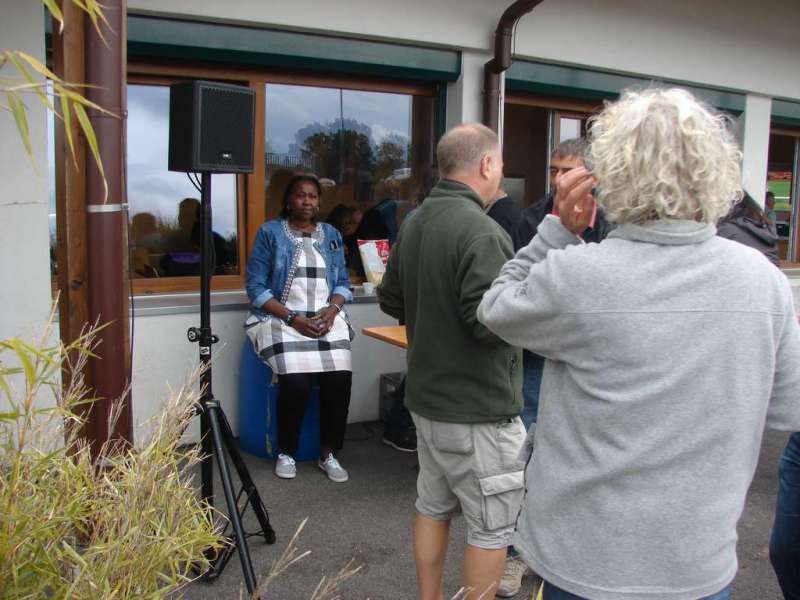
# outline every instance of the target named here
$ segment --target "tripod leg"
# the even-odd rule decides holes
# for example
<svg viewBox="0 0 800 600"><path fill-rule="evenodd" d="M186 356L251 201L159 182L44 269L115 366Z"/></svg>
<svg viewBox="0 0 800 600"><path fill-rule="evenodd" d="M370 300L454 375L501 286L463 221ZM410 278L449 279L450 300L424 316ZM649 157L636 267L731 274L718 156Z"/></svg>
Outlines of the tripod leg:
<svg viewBox="0 0 800 600"><path fill-rule="evenodd" d="M257 585L249 550L232 485L229 468L224 453L225 447L222 434L219 416L219 405L214 399L205 404L205 410L208 414L214 445L214 453L219 469L228 510L228 514L234 533L247 589L251 595L255 592Z"/></svg>
<svg viewBox="0 0 800 600"><path fill-rule="evenodd" d="M236 469L246 495L259 522L267 544L273 544L276 540L276 535L270 523L267 511L236 443L225 413L220 408L219 418L222 435L229 455Z"/></svg>

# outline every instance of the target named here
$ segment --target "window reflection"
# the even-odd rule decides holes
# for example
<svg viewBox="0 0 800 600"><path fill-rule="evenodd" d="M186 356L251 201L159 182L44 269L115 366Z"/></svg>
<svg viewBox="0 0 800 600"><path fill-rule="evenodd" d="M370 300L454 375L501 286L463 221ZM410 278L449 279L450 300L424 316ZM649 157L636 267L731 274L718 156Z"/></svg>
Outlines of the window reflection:
<svg viewBox="0 0 800 600"><path fill-rule="evenodd" d="M165 86L128 85L128 132L127 155L128 198L130 219L129 240L131 252L131 278L176 277L198 275L200 270L199 192L185 174L167 171L169 120L169 88ZM213 244L215 255L215 274L238 274L237 212L235 175L221 174L212 177Z"/></svg>
<svg viewBox="0 0 800 600"><path fill-rule="evenodd" d="M796 230L794 225L796 213L793 209L793 198L795 194L793 187L795 165L797 150L797 138L788 135L772 134L770 138L767 181L768 191L772 192L773 199L765 199L765 207L768 216L774 220L779 240L778 247L780 259L792 261L797 260L798 253L792 238L796 236ZM767 206L768 201L772 206Z"/></svg>
<svg viewBox="0 0 800 600"><path fill-rule="evenodd" d="M348 251L348 264L357 276L363 274L356 250L356 239L388 239L394 241L400 224L431 186L434 151L434 101L432 97L403 94L293 85L266 84L266 217L273 220L280 213L282 197L287 181L298 171L312 172L320 177L324 190L320 205L321 218L328 220L342 231Z"/></svg>
<svg viewBox="0 0 800 600"><path fill-rule="evenodd" d="M47 168L49 188L48 189L48 214L49 236L49 250L51 277L56 277L58 273L57 264L57 232L56 228L57 224L56 217L57 212L56 207L56 184L55 137L55 118L53 112L48 110L46 113L47 127ZM48 81L48 94L52 94L52 86Z"/></svg>

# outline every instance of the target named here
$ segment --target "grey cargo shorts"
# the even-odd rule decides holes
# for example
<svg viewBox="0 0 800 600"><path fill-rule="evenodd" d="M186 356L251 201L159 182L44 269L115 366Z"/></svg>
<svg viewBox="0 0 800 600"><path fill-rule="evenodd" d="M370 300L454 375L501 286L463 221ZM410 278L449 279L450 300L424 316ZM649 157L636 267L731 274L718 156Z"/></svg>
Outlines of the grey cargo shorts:
<svg viewBox="0 0 800 600"><path fill-rule="evenodd" d="M524 493L524 463L518 458L527 433L519 417L496 422L474 424L433 421L412 412L417 432L419 467L416 508L420 514L435 520L446 520L462 512L467 523L467 544L486 549L500 549L509 545Z"/></svg>

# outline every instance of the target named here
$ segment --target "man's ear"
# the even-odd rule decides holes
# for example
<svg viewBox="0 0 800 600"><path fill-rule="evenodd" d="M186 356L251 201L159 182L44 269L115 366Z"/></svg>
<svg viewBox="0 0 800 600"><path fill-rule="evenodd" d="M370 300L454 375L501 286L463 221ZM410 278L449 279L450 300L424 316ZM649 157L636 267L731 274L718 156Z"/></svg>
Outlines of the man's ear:
<svg viewBox="0 0 800 600"><path fill-rule="evenodd" d="M492 158L490 154L486 154L481 158L480 165L480 175L485 179L490 179L491 164Z"/></svg>

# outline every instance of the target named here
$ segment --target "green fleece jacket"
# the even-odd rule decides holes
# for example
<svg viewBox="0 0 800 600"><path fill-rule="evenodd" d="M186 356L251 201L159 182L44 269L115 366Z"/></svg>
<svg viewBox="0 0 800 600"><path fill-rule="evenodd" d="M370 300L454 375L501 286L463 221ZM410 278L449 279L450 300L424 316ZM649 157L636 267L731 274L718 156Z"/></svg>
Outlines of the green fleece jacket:
<svg viewBox="0 0 800 600"><path fill-rule="evenodd" d="M499 339L476 319L477 306L506 261L513 256L511 240L505 231L485 214L479 196L465 184L443 179L433 190L422 206L405 220L388 261L386 273L377 291L382 311L406 323L409 343L407 355L408 367L405 402L410 411L436 421L467 423L486 423L518 416L522 410L520 352Z"/></svg>

